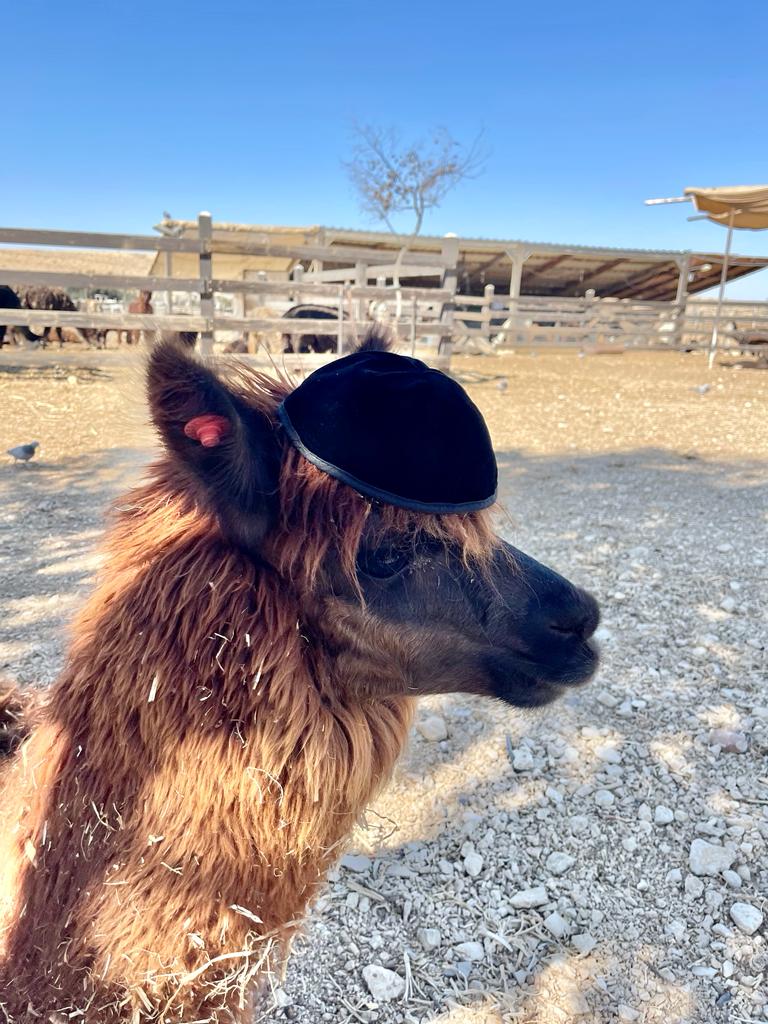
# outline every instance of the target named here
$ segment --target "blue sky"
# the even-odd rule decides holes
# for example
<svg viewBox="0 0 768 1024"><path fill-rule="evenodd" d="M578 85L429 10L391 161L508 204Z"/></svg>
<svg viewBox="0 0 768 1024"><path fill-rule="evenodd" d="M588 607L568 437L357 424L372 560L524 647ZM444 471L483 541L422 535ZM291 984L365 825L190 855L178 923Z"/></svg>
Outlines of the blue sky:
<svg viewBox="0 0 768 1024"><path fill-rule="evenodd" d="M482 128L490 155L482 178L464 183L425 223L426 232L592 244L719 251L725 242L725 230L705 222L687 222L688 206L644 208L645 197L679 194L685 185L750 184L768 182L768 134L766 130L768 2L753 0L739 6L738 46L732 46L722 22L727 3L647 1L641 4L549 0L548 4L424 2L290 2L278 4L162 0L124 4L70 0L66 4L34 0L5 7L2 75L5 86L3 159L0 163L0 221L15 226L146 232L165 209L182 218L210 208L216 219L263 223L375 226L360 213L342 170L355 120L398 127L406 138L417 139L439 124L467 142ZM733 297L768 298L768 272L730 287ZM734 248L743 253L768 254L768 233L738 232Z"/></svg>

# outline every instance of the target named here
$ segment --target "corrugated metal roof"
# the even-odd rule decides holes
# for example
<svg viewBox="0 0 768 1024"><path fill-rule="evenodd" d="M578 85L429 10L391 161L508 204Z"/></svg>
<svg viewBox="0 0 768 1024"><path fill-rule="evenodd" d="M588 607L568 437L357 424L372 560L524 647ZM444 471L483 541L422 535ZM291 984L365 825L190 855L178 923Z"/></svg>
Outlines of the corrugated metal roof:
<svg viewBox="0 0 768 1024"><path fill-rule="evenodd" d="M474 245L484 248L491 246L501 248L509 246L521 246L538 251L555 251L632 253L645 256L654 255L677 257L685 256L690 250L645 249L641 248L621 248L613 246L590 246L581 244L545 242L523 239L455 236L463 248L470 248ZM324 225L323 230L329 233L345 236L393 241L394 236L388 232L371 231ZM419 235L413 243L414 247L418 247L422 244L441 246L447 236Z"/></svg>

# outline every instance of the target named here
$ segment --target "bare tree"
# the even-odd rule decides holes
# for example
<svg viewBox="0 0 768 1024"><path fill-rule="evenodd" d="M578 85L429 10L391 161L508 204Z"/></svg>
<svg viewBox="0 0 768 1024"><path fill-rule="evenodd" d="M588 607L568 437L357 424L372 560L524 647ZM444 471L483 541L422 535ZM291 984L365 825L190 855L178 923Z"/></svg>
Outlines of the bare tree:
<svg viewBox="0 0 768 1024"><path fill-rule="evenodd" d="M482 146L482 136L478 136L471 145L465 146L454 139L445 128L436 129L429 140L406 145L395 130L357 124L354 128L354 143L352 159L343 164L364 211L385 224L392 233L400 238L401 248L395 267L395 284L402 258L421 230L426 212L439 206L447 194L463 180L475 178L482 172L487 158ZM412 229L404 234L396 230L395 219L403 215L412 216Z"/></svg>

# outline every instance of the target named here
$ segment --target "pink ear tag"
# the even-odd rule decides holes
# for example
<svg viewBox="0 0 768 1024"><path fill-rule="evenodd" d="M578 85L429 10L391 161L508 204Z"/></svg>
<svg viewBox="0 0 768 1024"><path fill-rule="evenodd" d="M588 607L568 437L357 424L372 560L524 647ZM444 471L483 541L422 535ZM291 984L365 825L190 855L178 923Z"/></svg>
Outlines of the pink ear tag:
<svg viewBox="0 0 768 1024"><path fill-rule="evenodd" d="M214 414L205 414L195 417L187 422L184 428L185 436L198 441L206 448L217 446L221 442L222 438L231 432L231 426L228 418Z"/></svg>

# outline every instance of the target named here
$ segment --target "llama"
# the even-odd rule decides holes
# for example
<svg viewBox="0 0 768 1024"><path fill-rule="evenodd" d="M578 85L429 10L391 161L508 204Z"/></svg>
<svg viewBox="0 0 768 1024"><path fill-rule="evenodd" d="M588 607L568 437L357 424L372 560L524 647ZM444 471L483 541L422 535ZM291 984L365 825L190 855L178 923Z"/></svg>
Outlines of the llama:
<svg viewBox="0 0 768 1024"><path fill-rule="evenodd" d="M72 1020L87 1024L245 1023L359 816L389 776L405 743L418 695L467 691L521 707L539 707L593 675L598 655L589 640L599 620L595 599L499 538L490 525L496 466L482 419L455 382L368 339L357 352L311 375L297 388L241 365L216 370L177 343L162 341L148 354L148 405L165 450L147 478L116 505L101 580L76 621L64 669L44 699L7 688L0 697L0 1011L10 1024ZM429 465L389 458L403 409L354 410L386 446L377 453L351 446L342 401L330 430L312 419L312 389L369 359L386 357L388 369L407 369L457 408L476 418L477 445L461 462L453 414L426 441ZM311 432L355 457L417 489L435 464L458 472L447 483L455 491L441 513L435 501L372 498L361 479L354 487L303 443ZM462 503L468 479L493 473L486 498ZM421 410L426 434L442 418L435 403ZM305 418L301 429L285 410L301 399Z"/></svg>
<svg viewBox="0 0 768 1024"><path fill-rule="evenodd" d="M144 290L139 292L139 296L128 305L128 314L151 314L154 312L151 300L153 292ZM132 329L125 332L125 336L126 344L133 345L137 345L141 342L143 334L142 330L134 330Z"/></svg>

